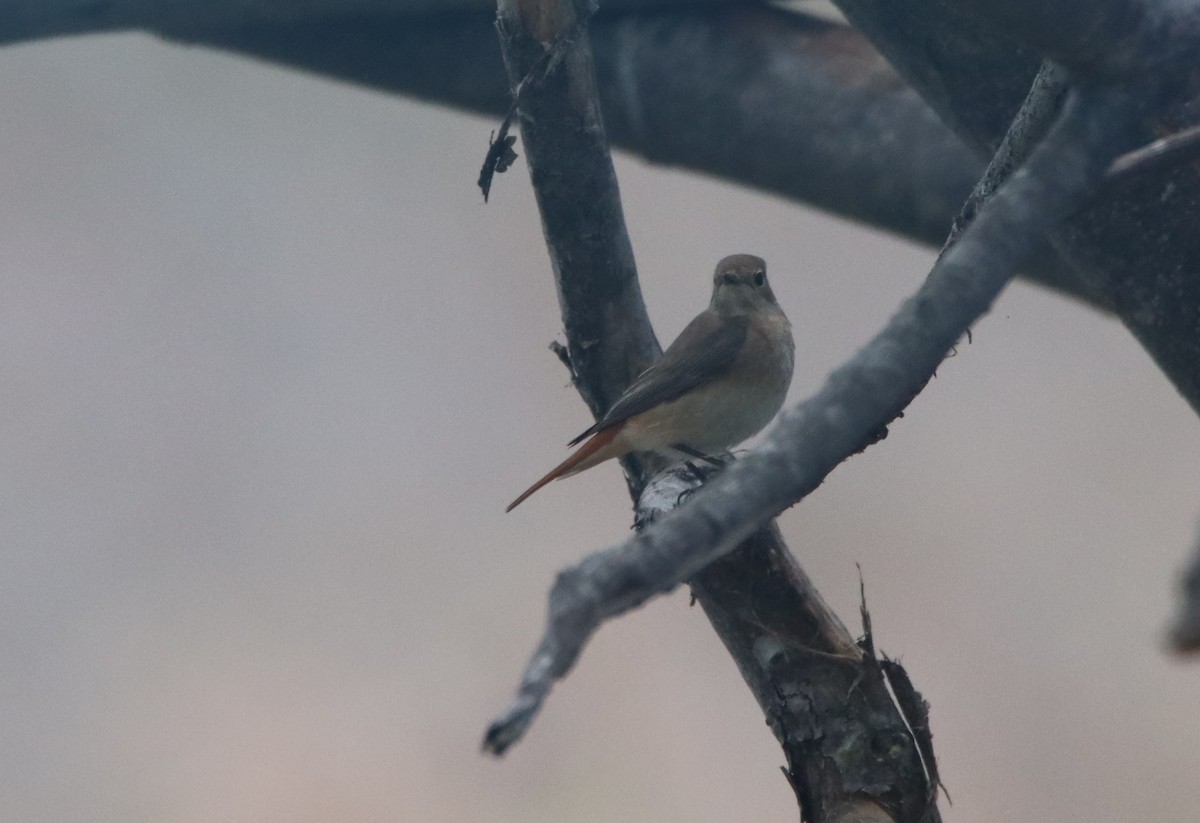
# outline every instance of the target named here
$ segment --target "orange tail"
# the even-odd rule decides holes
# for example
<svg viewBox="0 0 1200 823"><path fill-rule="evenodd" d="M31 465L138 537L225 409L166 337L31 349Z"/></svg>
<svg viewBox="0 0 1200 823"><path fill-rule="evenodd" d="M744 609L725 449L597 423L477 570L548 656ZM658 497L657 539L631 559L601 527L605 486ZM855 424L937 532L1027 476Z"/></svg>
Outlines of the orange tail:
<svg viewBox="0 0 1200 823"><path fill-rule="evenodd" d="M512 502L504 511L509 512L534 493L553 480L574 473L572 470L581 471L614 455L607 455L587 465L580 465L614 440L621 429L622 425L615 425L598 432L560 464L535 483Z"/></svg>

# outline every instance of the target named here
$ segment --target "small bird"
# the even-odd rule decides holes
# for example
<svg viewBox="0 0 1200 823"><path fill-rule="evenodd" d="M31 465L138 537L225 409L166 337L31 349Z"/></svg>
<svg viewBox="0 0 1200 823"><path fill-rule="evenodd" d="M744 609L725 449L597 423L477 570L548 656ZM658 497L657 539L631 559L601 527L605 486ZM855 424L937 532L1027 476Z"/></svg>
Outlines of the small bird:
<svg viewBox="0 0 1200 823"><path fill-rule="evenodd" d="M507 513L552 480L576 474L607 460L633 452L680 452L696 458L714 455L754 435L768 424L782 406L794 369L794 345L790 326L767 281L765 260L749 254L737 254L722 259L715 268L711 304L685 327L659 360L643 371L602 418L567 445L585 444L519 496L506 508Z"/></svg>

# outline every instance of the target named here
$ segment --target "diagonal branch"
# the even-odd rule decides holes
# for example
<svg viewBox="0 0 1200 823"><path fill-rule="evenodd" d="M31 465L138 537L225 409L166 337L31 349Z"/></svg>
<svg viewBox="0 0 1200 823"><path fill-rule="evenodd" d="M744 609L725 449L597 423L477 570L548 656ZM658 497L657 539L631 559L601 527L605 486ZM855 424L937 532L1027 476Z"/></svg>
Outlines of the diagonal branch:
<svg viewBox="0 0 1200 823"><path fill-rule="evenodd" d="M977 211L1029 156L1056 119L1068 89L1066 72L1054 63L1046 61L1036 77L1029 92L983 175L973 189L953 223L942 251L954 243L973 219Z"/></svg>
<svg viewBox="0 0 1200 823"><path fill-rule="evenodd" d="M831 375L817 395L785 413L763 444L698 491L686 504L627 541L591 555L578 566L560 574L551 595L551 611L544 639L523 677L516 703L490 727L488 745L498 751L519 739L554 682L568 671L592 632L603 622L690 578L759 529L768 520L812 491L837 464L869 443L881 427L896 417L932 376L948 350L991 303L1030 254L1045 227L1057 225L1091 195L1114 156L1127 149L1136 101L1120 90L1095 89L1072 96L1061 119L1027 163L995 193L957 243L937 261L926 282L867 346Z"/></svg>
<svg viewBox="0 0 1200 823"><path fill-rule="evenodd" d="M1149 114L1139 124L1139 144L1195 126L1200 87L1192 68L1200 40L1200 4L1190 0L1100 0L1094 3L1047 3L1031 0L996 3L985 0L921 0L900 4L885 0L834 0L909 81L967 139L983 144L995 137L990 125L970 117L979 100L964 94L946 94L946 89L963 89L962 76L977 70L961 42L990 52L987 42L1007 43L1010 53L1027 55L1007 69L1001 61L991 63L994 77L980 86L978 97L986 100L1008 84L1004 78L1027 73L1030 56L1043 56L1068 67L1077 83L1141 82ZM1200 248L1194 217L1200 198L1200 175L1189 164L1142 164L1134 174L1121 175L1084 208L1049 234L1050 241L1087 291L1100 294L1194 409L1200 413L1200 338L1195 320L1200 309L1200 279L1194 276ZM905 28L895 25L897 15L926 14ZM918 38L907 35L928 29L934 36ZM951 8L953 13L934 20L941 7Z"/></svg>

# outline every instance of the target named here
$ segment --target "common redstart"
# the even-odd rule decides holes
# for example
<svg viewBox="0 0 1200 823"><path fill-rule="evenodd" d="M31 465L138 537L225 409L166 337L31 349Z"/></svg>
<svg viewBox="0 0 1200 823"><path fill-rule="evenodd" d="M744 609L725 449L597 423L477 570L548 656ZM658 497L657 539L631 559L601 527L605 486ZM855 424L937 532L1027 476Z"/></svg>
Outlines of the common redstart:
<svg viewBox="0 0 1200 823"><path fill-rule="evenodd" d="M569 476L630 452L680 452L695 457L715 455L748 438L766 426L782 406L793 373L794 345L789 323L767 282L765 260L753 255L739 254L723 258L715 268L712 297L708 308L692 320L656 363L645 369L602 418L567 445L574 446L586 440L574 453L526 490L507 507L508 512L552 480Z"/></svg>

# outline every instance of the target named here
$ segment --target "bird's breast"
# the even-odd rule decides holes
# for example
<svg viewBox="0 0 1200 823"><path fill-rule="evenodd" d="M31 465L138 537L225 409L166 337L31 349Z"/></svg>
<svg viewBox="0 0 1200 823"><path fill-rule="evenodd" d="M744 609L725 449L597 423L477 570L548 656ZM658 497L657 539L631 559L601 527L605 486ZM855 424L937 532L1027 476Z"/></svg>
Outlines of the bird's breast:
<svg viewBox="0 0 1200 823"><path fill-rule="evenodd" d="M726 449L754 435L769 423L782 406L791 380L794 362L794 351L790 327L785 316L780 312L758 318L750 324L745 343L730 368L721 375L673 400L631 418L627 423L625 434L636 451L664 449L681 443L706 453L715 453Z"/></svg>

